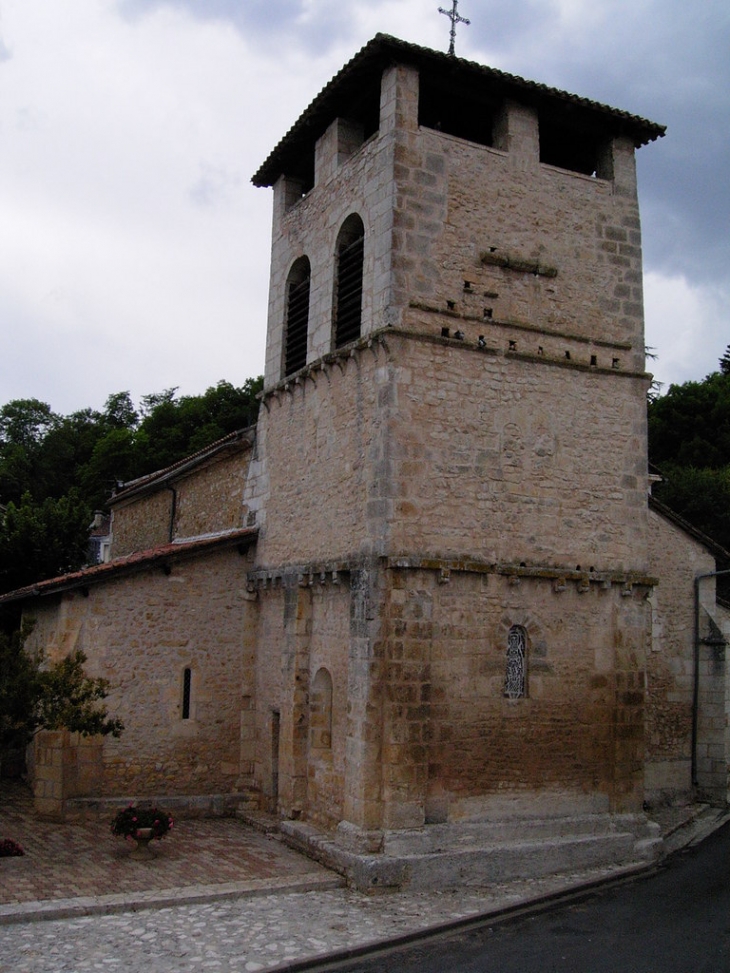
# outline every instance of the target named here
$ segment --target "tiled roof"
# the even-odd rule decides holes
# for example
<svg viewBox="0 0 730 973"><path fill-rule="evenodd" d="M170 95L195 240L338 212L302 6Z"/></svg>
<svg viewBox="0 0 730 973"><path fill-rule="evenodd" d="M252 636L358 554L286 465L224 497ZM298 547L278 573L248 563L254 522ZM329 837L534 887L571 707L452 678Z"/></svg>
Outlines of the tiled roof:
<svg viewBox="0 0 730 973"><path fill-rule="evenodd" d="M223 452L252 447L255 437L255 426L242 430L237 430L196 452L165 468L123 484L108 502L110 506L145 491L152 490L202 464Z"/></svg>
<svg viewBox="0 0 730 973"><path fill-rule="evenodd" d="M32 599L74 589L80 589L148 569L157 565L163 566L174 561L200 556L209 552L239 545L249 548L256 540L258 532L257 528L242 528L185 541L170 543L115 559L111 561L36 583L0 596L0 605Z"/></svg>
<svg viewBox="0 0 730 973"><path fill-rule="evenodd" d="M376 34L328 83L309 105L251 179L255 186L271 186L281 174L296 166L303 153L311 151L315 142L324 132L334 118L346 113L347 106L359 100L365 88L376 84L385 67L393 63L406 63L429 72L433 79L441 76L487 87L494 93L536 106L563 104L592 117L608 134L629 136L637 147L664 135L665 127L621 110L473 62L406 42L385 34Z"/></svg>

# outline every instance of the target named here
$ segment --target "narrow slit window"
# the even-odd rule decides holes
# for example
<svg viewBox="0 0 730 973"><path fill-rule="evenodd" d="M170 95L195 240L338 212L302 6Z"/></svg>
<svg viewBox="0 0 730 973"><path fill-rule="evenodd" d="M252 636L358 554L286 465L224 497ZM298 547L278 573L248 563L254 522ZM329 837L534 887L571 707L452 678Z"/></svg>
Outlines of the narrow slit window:
<svg viewBox="0 0 730 973"><path fill-rule="evenodd" d="M286 314L284 348L284 376L294 373L306 365L309 315L311 273L310 262L305 256L295 262L287 279L286 294Z"/></svg>
<svg viewBox="0 0 730 973"><path fill-rule="evenodd" d="M191 712L191 698L192 672L191 668L187 667L183 670L182 701L182 720L189 720Z"/></svg>
<svg viewBox="0 0 730 973"><path fill-rule="evenodd" d="M364 256L364 226L359 216L353 214L345 221L339 234L336 255L337 262L335 286L334 329L334 344L337 349L361 336Z"/></svg>

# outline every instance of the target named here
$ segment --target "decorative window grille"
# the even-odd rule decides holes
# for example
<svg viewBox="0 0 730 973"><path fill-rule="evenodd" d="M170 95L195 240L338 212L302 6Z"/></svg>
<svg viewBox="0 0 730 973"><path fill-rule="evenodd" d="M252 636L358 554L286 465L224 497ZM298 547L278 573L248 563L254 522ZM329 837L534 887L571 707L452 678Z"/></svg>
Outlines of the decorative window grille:
<svg viewBox="0 0 730 973"><path fill-rule="evenodd" d="M189 720L191 713L191 698L192 670L186 667L183 671L182 700L182 720Z"/></svg>
<svg viewBox="0 0 730 973"><path fill-rule="evenodd" d="M504 693L507 698L512 699L523 698L526 694L526 640L524 628L513 625L508 634L507 661L506 670L505 689Z"/></svg>
<svg viewBox="0 0 730 973"><path fill-rule="evenodd" d="M284 370L284 376L289 375L304 367L306 363L310 293L311 271L309 260L303 256L294 264L287 280Z"/></svg>
<svg viewBox="0 0 730 973"><path fill-rule="evenodd" d="M335 290L334 325L334 347L338 348L358 338L361 332L364 250L364 226L359 216L353 214L345 221L339 235L337 247L337 266Z"/></svg>

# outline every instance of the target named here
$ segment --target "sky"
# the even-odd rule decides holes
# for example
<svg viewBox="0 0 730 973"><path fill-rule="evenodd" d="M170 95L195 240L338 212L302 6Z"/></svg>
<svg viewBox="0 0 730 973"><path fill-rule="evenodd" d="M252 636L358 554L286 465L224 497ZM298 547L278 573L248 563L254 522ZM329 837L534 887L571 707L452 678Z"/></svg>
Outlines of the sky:
<svg viewBox="0 0 730 973"><path fill-rule="evenodd" d="M442 51L448 50L450 22L439 13L439 0L65 0L0 0L0 405L17 398L39 398L63 416L88 407L101 410L109 394L128 390L134 399L177 386L179 395L198 395L222 379L236 385L263 372L271 227L272 190L253 188L250 177L320 89L378 31ZM637 152L643 232L647 344L655 356L648 365L664 388L714 372L730 338L730 4L725 0L510 0L459 0L459 14L471 21L457 30L456 55L596 100L667 125L667 136Z"/></svg>

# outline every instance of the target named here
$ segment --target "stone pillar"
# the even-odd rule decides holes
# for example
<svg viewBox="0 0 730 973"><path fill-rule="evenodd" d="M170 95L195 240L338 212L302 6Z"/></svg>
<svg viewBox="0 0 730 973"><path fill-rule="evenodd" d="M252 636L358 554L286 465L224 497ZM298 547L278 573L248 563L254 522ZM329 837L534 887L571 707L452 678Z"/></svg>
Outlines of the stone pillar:
<svg viewBox="0 0 730 973"><path fill-rule="evenodd" d="M614 697L612 714L613 760L612 775L611 810L617 812L640 812L643 806L644 788L646 670L646 651L651 638L651 604L646 598L646 589L624 587L619 596L620 600L614 615L615 668L613 674Z"/></svg>
<svg viewBox="0 0 730 973"><path fill-rule="evenodd" d="M382 824L381 780L382 711L381 684L382 662L382 647L379 639L377 570L371 566L351 573L350 640L348 666L348 707L343 820L364 831L381 828Z"/></svg>
<svg viewBox="0 0 730 973"><path fill-rule="evenodd" d="M246 598L241 650L243 659L241 695L240 734L240 759L239 764L240 784L241 788L253 787L255 771L256 751L256 649L258 629L258 600L255 592L250 592Z"/></svg>
<svg viewBox="0 0 730 973"><path fill-rule="evenodd" d="M495 142L497 148L508 153L510 165L520 170L536 172L539 167L540 151L538 116L534 109L508 100L495 124Z"/></svg>
<svg viewBox="0 0 730 973"><path fill-rule="evenodd" d="M426 577L421 585L407 572L392 572L393 576L387 604L383 704L383 828L388 829L419 827L425 823L426 797L428 782L428 735L430 731L430 664L433 635L433 597Z"/></svg>
<svg viewBox="0 0 730 973"><path fill-rule="evenodd" d="M295 819L305 810L307 789L307 756L309 725L309 646L311 635L312 605L311 593L306 577L297 584L290 582L284 591L284 642L282 658L282 704L280 713L279 788L279 807L284 816Z"/></svg>
<svg viewBox="0 0 730 973"><path fill-rule="evenodd" d="M604 176L613 178L615 195L624 196L633 201L637 198L637 184L635 154L633 142L627 138L617 138L612 141L610 155L611 161L610 170ZM605 173L599 170L599 176Z"/></svg>
<svg viewBox="0 0 730 973"><path fill-rule="evenodd" d="M417 132L418 122L419 75L417 70L401 64L389 68L384 71L381 84L380 117L379 131L381 136L407 132Z"/></svg>
<svg viewBox="0 0 730 973"><path fill-rule="evenodd" d="M100 795L103 776L103 761L102 756L103 738L98 736L84 737L66 730L49 731L43 730L37 733L33 741L32 772L32 783L35 809L40 816L53 820L63 820L66 812L66 801L75 797L94 797Z"/></svg>
<svg viewBox="0 0 730 973"><path fill-rule="evenodd" d="M330 125L325 132L317 142L315 148L315 186L323 185L333 177L340 165L356 151L364 142L362 125L338 117Z"/></svg>

